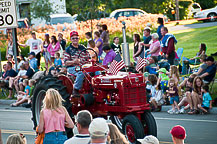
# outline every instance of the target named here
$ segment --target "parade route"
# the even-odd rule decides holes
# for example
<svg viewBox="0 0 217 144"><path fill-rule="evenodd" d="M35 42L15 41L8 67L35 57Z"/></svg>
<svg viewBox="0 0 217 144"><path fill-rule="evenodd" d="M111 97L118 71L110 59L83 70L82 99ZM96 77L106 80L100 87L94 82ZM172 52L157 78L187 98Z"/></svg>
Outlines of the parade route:
<svg viewBox="0 0 217 144"><path fill-rule="evenodd" d="M171 144L172 140L169 132L171 128L175 125L180 125L184 126L187 132L187 138L185 142L191 144L200 144L204 143L209 144L215 144L217 140L216 134L217 130L217 115L213 114L207 115L190 115L184 114L174 115L170 115L165 112L158 112L153 114L156 120L158 129L158 137L160 141L160 143L165 144ZM31 120L31 113L30 109L28 109L20 107L11 107L8 105L0 105L0 127L2 130L2 135L4 143L5 143L8 136L13 133L23 133L27 138L28 144L30 144L34 143L35 133L33 129L32 131L33 125L33 124Z"/></svg>

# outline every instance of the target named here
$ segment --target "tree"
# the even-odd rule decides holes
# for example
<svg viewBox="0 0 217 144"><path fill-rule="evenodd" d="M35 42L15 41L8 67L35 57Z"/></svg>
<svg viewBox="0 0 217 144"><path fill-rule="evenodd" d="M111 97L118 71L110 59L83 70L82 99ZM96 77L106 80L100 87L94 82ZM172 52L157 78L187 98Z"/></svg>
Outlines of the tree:
<svg viewBox="0 0 217 144"><path fill-rule="evenodd" d="M56 12L55 11L54 9L53 11L52 4L50 1L51 0L35 0L33 1L32 1L30 9L31 10L31 14L32 18L39 18L43 20L44 18L44 20L49 21L50 15Z"/></svg>
<svg viewBox="0 0 217 144"><path fill-rule="evenodd" d="M213 8L216 4L217 1L215 0L193 0L198 3L199 3L202 9L204 9Z"/></svg>

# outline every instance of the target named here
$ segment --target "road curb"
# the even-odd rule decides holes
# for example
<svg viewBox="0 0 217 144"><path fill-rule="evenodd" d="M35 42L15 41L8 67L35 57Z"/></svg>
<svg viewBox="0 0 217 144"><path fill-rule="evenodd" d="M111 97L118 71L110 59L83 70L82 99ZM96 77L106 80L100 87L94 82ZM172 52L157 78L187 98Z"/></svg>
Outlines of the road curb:
<svg viewBox="0 0 217 144"><path fill-rule="evenodd" d="M10 100L0 99L0 104L7 105L9 105L17 101L15 100Z"/></svg>
<svg viewBox="0 0 217 144"><path fill-rule="evenodd" d="M163 105L161 111L166 112L171 109L172 109L172 106L168 105L164 105L164 107ZM214 107L210 110L209 110L211 114L217 114L217 107Z"/></svg>

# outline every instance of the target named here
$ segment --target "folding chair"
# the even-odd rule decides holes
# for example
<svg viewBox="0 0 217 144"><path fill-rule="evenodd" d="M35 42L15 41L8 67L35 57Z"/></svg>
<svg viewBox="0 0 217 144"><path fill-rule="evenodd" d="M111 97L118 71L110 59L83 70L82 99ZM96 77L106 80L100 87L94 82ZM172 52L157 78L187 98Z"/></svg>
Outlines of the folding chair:
<svg viewBox="0 0 217 144"><path fill-rule="evenodd" d="M180 65L180 61L182 57L183 52L183 48L178 48L176 52L178 58L175 59L175 64L176 66Z"/></svg>

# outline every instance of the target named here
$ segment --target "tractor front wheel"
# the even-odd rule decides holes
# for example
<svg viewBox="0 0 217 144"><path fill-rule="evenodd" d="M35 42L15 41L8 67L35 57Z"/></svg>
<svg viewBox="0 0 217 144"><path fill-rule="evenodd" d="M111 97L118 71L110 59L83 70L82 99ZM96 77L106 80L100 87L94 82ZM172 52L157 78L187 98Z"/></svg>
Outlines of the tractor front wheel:
<svg viewBox="0 0 217 144"><path fill-rule="evenodd" d="M142 124L140 120L134 115L130 114L131 115L128 115L124 117L122 126L123 134L127 137L128 141L132 144L138 144L140 143L136 140L139 139L145 138L144 137L144 129Z"/></svg>
<svg viewBox="0 0 217 144"><path fill-rule="evenodd" d="M156 122L152 114L150 113L152 112L144 112L141 116L141 120L144 130L145 135L152 135L156 137L157 137L157 127Z"/></svg>

